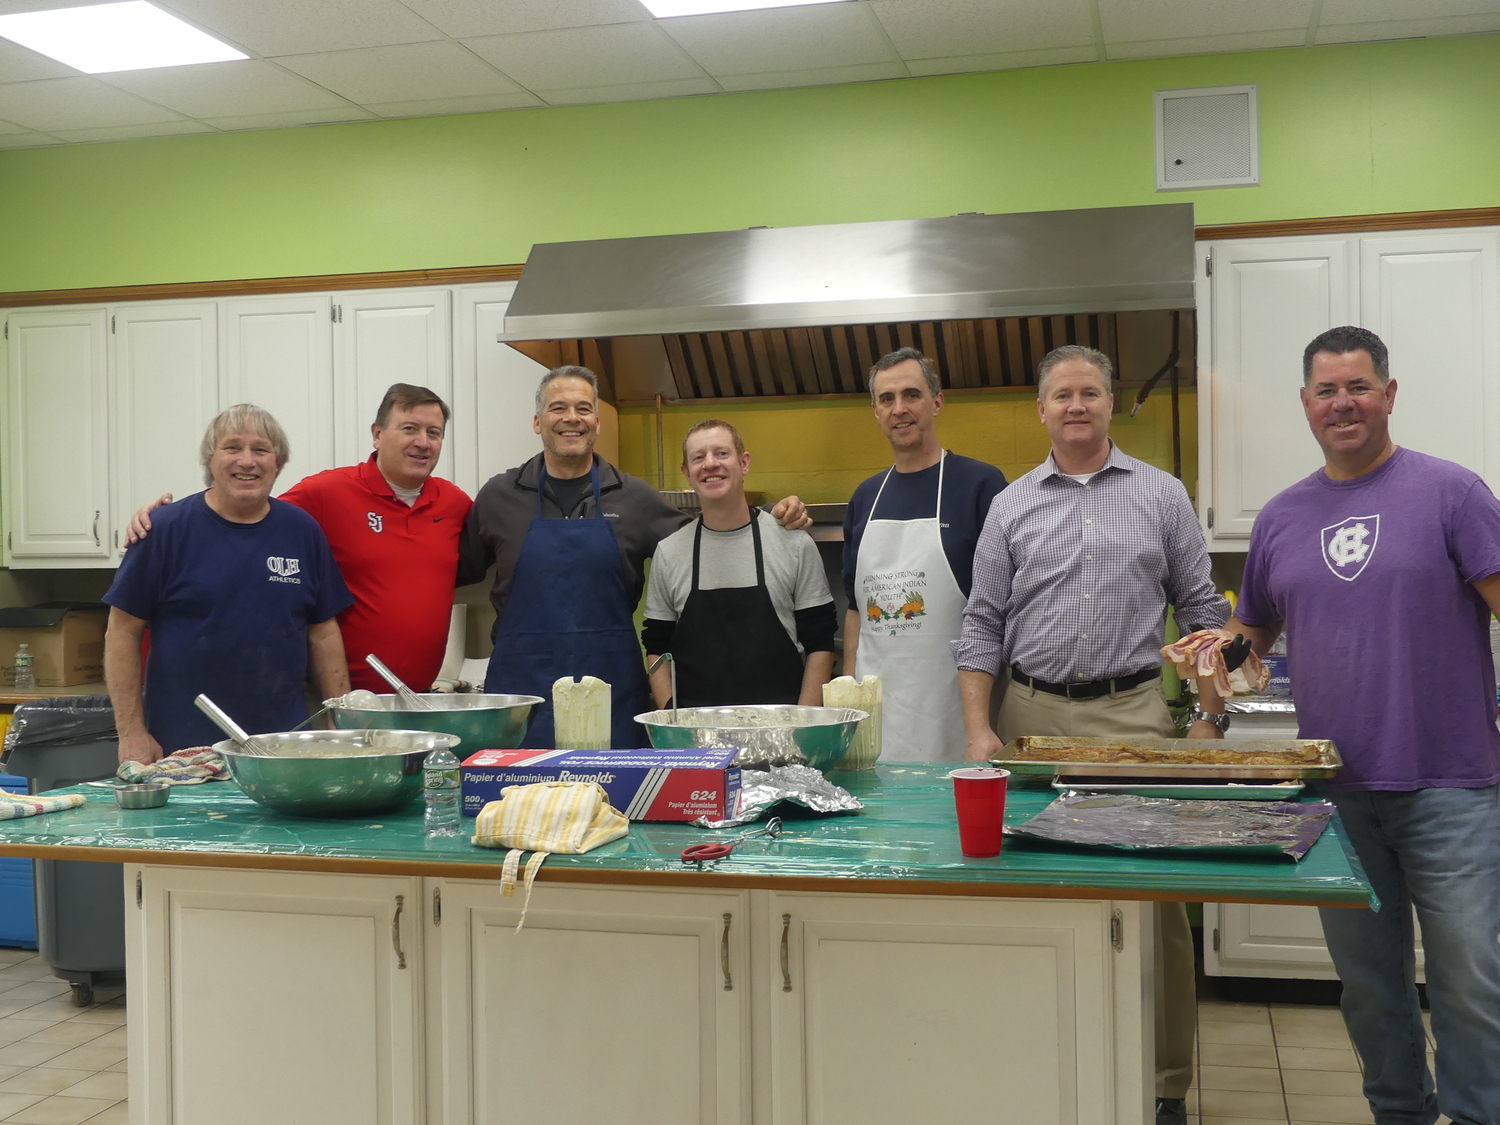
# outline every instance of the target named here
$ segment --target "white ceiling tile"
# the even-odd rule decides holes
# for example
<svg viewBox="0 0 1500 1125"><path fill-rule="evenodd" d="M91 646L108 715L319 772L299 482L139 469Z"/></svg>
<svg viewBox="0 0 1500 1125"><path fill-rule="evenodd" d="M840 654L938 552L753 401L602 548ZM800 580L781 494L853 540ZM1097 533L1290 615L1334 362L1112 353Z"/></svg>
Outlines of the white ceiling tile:
<svg viewBox="0 0 1500 1125"><path fill-rule="evenodd" d="M547 90L543 98L551 105L597 104L716 93L721 92L720 87L707 78L685 78L681 79L610 86Z"/></svg>
<svg viewBox="0 0 1500 1125"><path fill-rule="evenodd" d="M1078 46L926 59L907 60L906 65L912 76L969 73L1097 61L1097 52L1093 43Z"/></svg>
<svg viewBox="0 0 1500 1125"><path fill-rule="evenodd" d="M1105 43L1201 38L1280 29L1299 28L1305 34L1312 16L1313 0L1124 0L1098 0Z"/></svg>
<svg viewBox="0 0 1500 1125"><path fill-rule="evenodd" d="M1293 28L1282 30L1133 42L1109 42L1106 47L1107 58L1111 60L1139 59L1235 52L1299 46L1305 45L1306 28Z"/></svg>
<svg viewBox="0 0 1500 1125"><path fill-rule="evenodd" d="M197 0L153 0L207 30L261 55L302 54L441 39L440 32L396 0Z"/></svg>
<svg viewBox="0 0 1500 1125"><path fill-rule="evenodd" d="M1404 20L1369 23L1336 24L1331 26L1320 24L1314 41L1319 44L1366 42L1396 39L1477 34L1500 31L1500 14L1476 14L1438 19Z"/></svg>
<svg viewBox="0 0 1500 1125"><path fill-rule="evenodd" d="M1500 3L1495 0L1325 0L1319 18L1319 26L1356 23L1377 23L1398 20L1424 20L1500 13Z"/></svg>
<svg viewBox="0 0 1500 1125"><path fill-rule="evenodd" d="M727 91L743 91L829 85L902 78L908 75L900 63L883 62L847 66L774 72L759 74L737 74L720 77L720 83Z"/></svg>
<svg viewBox="0 0 1500 1125"><path fill-rule="evenodd" d="M31 131L29 127L6 121L0 119L0 134L8 134L28 132Z"/></svg>
<svg viewBox="0 0 1500 1125"><path fill-rule="evenodd" d="M80 72L59 62L25 48L8 40L0 39L0 83L24 81L49 78L77 76Z"/></svg>
<svg viewBox="0 0 1500 1125"><path fill-rule="evenodd" d="M360 107L345 103L340 107L318 110L307 110L292 112L225 116L205 119L205 123L224 130L275 128L326 124L375 119L374 114Z"/></svg>
<svg viewBox="0 0 1500 1125"><path fill-rule="evenodd" d="M197 121L181 121L152 125L135 125L83 130L59 130L54 134L65 141L78 142L122 141L154 137L216 132L213 128Z"/></svg>
<svg viewBox="0 0 1500 1125"><path fill-rule="evenodd" d="M1094 44L1093 23L1085 0L928 0L878 0L871 6L903 59L912 59L1001 54Z"/></svg>
<svg viewBox="0 0 1500 1125"><path fill-rule="evenodd" d="M0 85L0 119L10 120L37 130L50 132L56 129L77 129L180 120L177 114L89 77L73 77Z"/></svg>
<svg viewBox="0 0 1500 1125"><path fill-rule="evenodd" d="M658 21L658 25L712 75L804 70L894 61L889 41L863 4L833 4L673 18Z"/></svg>
<svg viewBox="0 0 1500 1125"><path fill-rule="evenodd" d="M107 76L108 82L193 117L202 118L290 112L341 106L344 100L319 86L264 60L243 60L115 73Z"/></svg>
<svg viewBox="0 0 1500 1125"><path fill-rule="evenodd" d="M703 78L701 70L651 22L636 23L466 39L465 45L526 88L536 91L571 90L595 87L633 85Z"/></svg>
<svg viewBox="0 0 1500 1125"><path fill-rule="evenodd" d="M635 0L485 0L405 0L406 5L446 34L456 38L529 32L649 20L649 13Z"/></svg>
<svg viewBox="0 0 1500 1125"><path fill-rule="evenodd" d="M30 148L65 143L57 138L44 133L34 132L18 132L14 133L0 133L0 150Z"/></svg>
<svg viewBox="0 0 1500 1125"><path fill-rule="evenodd" d="M468 50L450 40L320 54L279 57L276 62L359 104L458 98L521 93L519 87Z"/></svg>
<svg viewBox="0 0 1500 1125"><path fill-rule="evenodd" d="M412 101L393 103L366 103L365 107L384 117L391 118L465 114L541 106L545 104L539 98L518 89L515 93L470 97Z"/></svg>

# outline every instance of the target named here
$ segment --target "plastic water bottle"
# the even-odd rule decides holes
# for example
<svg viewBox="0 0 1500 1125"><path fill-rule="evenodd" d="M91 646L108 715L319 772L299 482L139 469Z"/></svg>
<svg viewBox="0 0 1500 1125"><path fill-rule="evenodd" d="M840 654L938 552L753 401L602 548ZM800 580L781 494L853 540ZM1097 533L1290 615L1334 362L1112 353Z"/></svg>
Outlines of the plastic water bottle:
<svg viewBox="0 0 1500 1125"><path fill-rule="evenodd" d="M425 835L430 838L461 835L462 830L462 816L460 802L460 762L454 753L446 747L441 747L430 752L424 761Z"/></svg>
<svg viewBox="0 0 1500 1125"><path fill-rule="evenodd" d="M21 643L16 652L14 662L14 685L17 690L35 690L37 686L33 667L34 657L29 648L29 644Z"/></svg>

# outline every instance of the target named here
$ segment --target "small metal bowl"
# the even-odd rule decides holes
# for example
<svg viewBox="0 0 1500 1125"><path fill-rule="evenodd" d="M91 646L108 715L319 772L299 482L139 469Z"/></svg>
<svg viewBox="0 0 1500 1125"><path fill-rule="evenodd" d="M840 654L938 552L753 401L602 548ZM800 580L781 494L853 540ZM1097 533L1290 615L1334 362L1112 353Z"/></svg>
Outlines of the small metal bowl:
<svg viewBox="0 0 1500 1125"><path fill-rule="evenodd" d="M120 808L134 810L164 807L168 803L169 785L157 782L123 785L115 787L116 802Z"/></svg>

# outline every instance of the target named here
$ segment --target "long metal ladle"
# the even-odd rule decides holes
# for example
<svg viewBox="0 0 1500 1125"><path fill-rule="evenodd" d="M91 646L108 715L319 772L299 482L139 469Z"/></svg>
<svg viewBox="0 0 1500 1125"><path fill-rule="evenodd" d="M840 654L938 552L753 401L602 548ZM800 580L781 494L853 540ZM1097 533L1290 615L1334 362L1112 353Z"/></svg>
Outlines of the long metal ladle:
<svg viewBox="0 0 1500 1125"><path fill-rule="evenodd" d="M247 733L205 694L198 694L193 702L206 715L245 753L252 756L275 756L272 751Z"/></svg>
<svg viewBox="0 0 1500 1125"><path fill-rule="evenodd" d="M365 659L367 664L392 686L407 710L435 710L432 706L414 692L374 654L368 654Z"/></svg>

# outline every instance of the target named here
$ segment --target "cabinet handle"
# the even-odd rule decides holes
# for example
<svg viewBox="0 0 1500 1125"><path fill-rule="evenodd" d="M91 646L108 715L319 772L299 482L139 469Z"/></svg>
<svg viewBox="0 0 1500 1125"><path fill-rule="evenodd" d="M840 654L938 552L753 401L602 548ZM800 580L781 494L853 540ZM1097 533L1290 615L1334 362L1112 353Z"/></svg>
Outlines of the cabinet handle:
<svg viewBox="0 0 1500 1125"><path fill-rule="evenodd" d="M721 937L720 950L721 967L724 980L723 989L728 992L733 989L729 958L729 938L732 920L732 914L726 913L722 914L723 921L723 929Z"/></svg>
<svg viewBox="0 0 1500 1125"><path fill-rule="evenodd" d="M100 511L96 511L93 518L92 533L96 546L100 546L99 527Z"/></svg>
<svg viewBox="0 0 1500 1125"><path fill-rule="evenodd" d="M406 959L401 944L400 922L404 906L404 895L397 895L395 900L396 906L392 923L392 943L398 959L398 969L402 970L406 969Z"/></svg>
<svg viewBox="0 0 1500 1125"><path fill-rule="evenodd" d="M789 933L791 921L791 916L788 912L782 915L783 927L780 944L780 963L783 980L783 992L792 992L792 985L790 971L789 944Z"/></svg>
<svg viewBox="0 0 1500 1125"><path fill-rule="evenodd" d="M432 895L432 908L433 922L434 926L441 926L442 914L441 891L439 887L434 887Z"/></svg>

